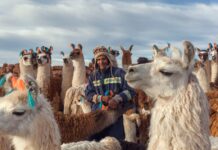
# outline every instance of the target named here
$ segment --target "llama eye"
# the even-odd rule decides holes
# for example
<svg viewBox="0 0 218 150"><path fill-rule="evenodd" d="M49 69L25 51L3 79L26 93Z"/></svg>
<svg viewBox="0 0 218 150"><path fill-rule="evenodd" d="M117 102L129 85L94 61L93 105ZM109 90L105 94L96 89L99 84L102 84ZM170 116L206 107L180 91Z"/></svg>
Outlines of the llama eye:
<svg viewBox="0 0 218 150"><path fill-rule="evenodd" d="M11 113L16 116L20 116L24 115L26 111L24 110L16 110Z"/></svg>
<svg viewBox="0 0 218 150"><path fill-rule="evenodd" d="M161 73L166 76L170 76L174 73L170 72L167 72L163 70L160 70Z"/></svg>
<svg viewBox="0 0 218 150"><path fill-rule="evenodd" d="M29 59L26 57L23 58L25 62L26 61Z"/></svg>

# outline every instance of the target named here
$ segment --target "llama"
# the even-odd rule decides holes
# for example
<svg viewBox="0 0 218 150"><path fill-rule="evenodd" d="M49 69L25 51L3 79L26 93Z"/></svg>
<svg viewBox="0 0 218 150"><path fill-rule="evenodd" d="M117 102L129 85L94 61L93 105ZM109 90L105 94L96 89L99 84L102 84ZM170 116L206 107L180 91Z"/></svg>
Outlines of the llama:
<svg viewBox="0 0 218 150"><path fill-rule="evenodd" d="M34 64L35 60L34 62L35 58L35 52L34 54L33 50L28 51L25 49L21 51L19 60L20 76L21 78L27 74L32 76L32 77L36 78L36 69L33 64Z"/></svg>
<svg viewBox="0 0 218 150"><path fill-rule="evenodd" d="M117 67L118 67L118 65L116 57L119 56L119 51L117 50L115 50L110 47L108 49L111 60L112 66Z"/></svg>
<svg viewBox="0 0 218 150"><path fill-rule="evenodd" d="M16 90L9 94L3 97L0 97L0 134L10 135L12 139L15 150L22 150L26 149L31 150L60 150L60 140L61 140L59 131L58 126L56 122L50 105L43 96L43 95L39 93L39 89L36 82L32 78L27 76L25 79L26 90L22 91ZM88 133L93 133L97 130L103 130L106 124L105 120L108 112L104 111L99 111L97 112L93 112L95 119L90 121L88 114L86 118L81 119L81 116L76 117L77 122L70 120L61 120L66 126L66 122L71 123L75 127L70 129L84 136L84 130L89 130ZM117 117L110 118L110 122L115 122L119 116L117 114L119 113L114 111ZM83 127L86 123L90 128L92 126L90 130ZM95 126L93 123L97 121L102 123ZM68 149L72 150L78 149L73 147ZM104 150L109 150L106 145ZM94 145L93 150L97 148ZM91 122L91 126L88 125ZM101 118L96 118L96 116L99 117ZM64 149L67 150L68 148ZM101 146L104 147L104 145Z"/></svg>
<svg viewBox="0 0 218 150"><path fill-rule="evenodd" d="M204 69L204 64L201 63L203 62L196 62L195 67L196 65L195 70L194 72L193 72L196 76L198 80L200 85L205 93L209 91L210 89L210 87L206 71L205 67Z"/></svg>
<svg viewBox="0 0 218 150"><path fill-rule="evenodd" d="M61 147L62 149L67 150L122 150L121 146L119 142L116 138L110 137L106 137L104 138L99 142L93 141L89 142L91 141L82 141L74 143L67 144L63 144Z"/></svg>
<svg viewBox="0 0 218 150"><path fill-rule="evenodd" d="M43 46L42 46L41 50L39 47L37 50L37 64L38 62L37 76L36 80L39 87L40 87L40 91L44 94L44 96L50 99L50 95L51 81L51 50L52 50L51 48L49 49Z"/></svg>
<svg viewBox="0 0 218 150"><path fill-rule="evenodd" d="M78 114L87 113L91 111L91 104L86 100L84 94L85 96L84 91L85 87L79 86L81 87L72 87L67 90L64 102L64 114Z"/></svg>
<svg viewBox="0 0 218 150"><path fill-rule="evenodd" d="M216 49L214 47L211 52L212 59L211 62L211 82L215 84L218 77L218 61L217 57L218 53Z"/></svg>
<svg viewBox="0 0 218 150"><path fill-rule="evenodd" d="M198 58L199 56L200 61L203 65L205 69L207 76L207 81L210 82L211 82L211 61L209 59L209 49L205 50L202 50L198 48L196 48L198 53Z"/></svg>
<svg viewBox="0 0 218 150"><path fill-rule="evenodd" d="M62 58L63 56L63 61L62 76L61 91L61 102L63 106L64 104L64 100L67 89L68 89L72 86L73 70L74 72L72 60L71 61L70 57L65 55L64 52L61 52Z"/></svg>
<svg viewBox="0 0 218 150"><path fill-rule="evenodd" d="M78 45L77 49L74 44L71 44L73 50L72 51L70 54L70 58L72 59L73 63L74 71L73 73L72 86L76 87L79 86L84 85L86 82L86 71L84 58L83 54L82 49L83 48L81 44L78 44Z"/></svg>
<svg viewBox="0 0 218 150"><path fill-rule="evenodd" d="M76 104L80 106L82 109L83 113L87 113L91 112L91 103L90 102L86 100L84 95L80 95L80 98L76 100Z"/></svg>
<svg viewBox="0 0 218 150"><path fill-rule="evenodd" d="M72 58L74 70L73 75L72 83L72 87L67 90L65 95L64 104L64 114L67 114L71 112L71 114L77 114L82 112L82 108L78 105L75 104L74 99L75 93L80 92L85 90L86 84L86 71L84 58L82 50L82 45L80 44L78 44L77 49L74 44L71 44L72 49L73 49L70 55L71 60Z"/></svg>
<svg viewBox="0 0 218 150"><path fill-rule="evenodd" d="M196 78L192 73L193 67L194 47L190 41L186 41L183 43L184 49L184 53L182 57L170 58L166 56L160 56L154 57L154 61L150 63L137 65L129 67L125 78L130 86L136 88L141 89L156 100L151 113L150 136L148 147L148 150L159 150L157 149L166 150L210 150L209 131L209 112L208 101Z"/></svg>
<svg viewBox="0 0 218 150"><path fill-rule="evenodd" d="M131 51L133 47L133 45L131 45L128 50L124 49L121 45L120 47L123 53L122 58L122 66L125 71L127 71L128 70L128 66L132 64L132 57L131 59L132 54Z"/></svg>
<svg viewBox="0 0 218 150"><path fill-rule="evenodd" d="M9 94L5 96L0 98L0 133L12 136L12 140L15 150L22 150L26 149L31 150L43 150L47 149L60 150L60 135L57 123L56 123L50 104L44 99L43 95L39 95L38 87L34 80L33 81L30 77L26 79L26 84L29 90L28 95L26 90L22 91L16 90ZM27 97L29 99L27 102Z"/></svg>
<svg viewBox="0 0 218 150"><path fill-rule="evenodd" d="M100 132L101 131L112 124L115 123L120 116L122 112L116 111L109 111L100 110L96 111L93 111L89 113L77 115L63 115L65 114L59 112L55 113L55 119L56 119L61 131L62 135L62 142L66 143L69 142L75 142L83 140L85 140L92 135L93 135Z"/></svg>

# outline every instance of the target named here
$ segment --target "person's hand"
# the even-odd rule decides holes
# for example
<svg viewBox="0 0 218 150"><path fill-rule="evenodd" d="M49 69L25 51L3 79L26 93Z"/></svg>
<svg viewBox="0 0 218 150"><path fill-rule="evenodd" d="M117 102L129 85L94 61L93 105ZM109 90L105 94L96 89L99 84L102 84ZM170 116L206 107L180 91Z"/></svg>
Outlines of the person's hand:
<svg viewBox="0 0 218 150"><path fill-rule="evenodd" d="M116 100L112 99L110 100L109 100L108 104L109 108L113 109L117 109L118 108L118 104L119 104Z"/></svg>
<svg viewBox="0 0 218 150"><path fill-rule="evenodd" d="M110 98L109 96L101 96L101 100L102 102L107 104Z"/></svg>

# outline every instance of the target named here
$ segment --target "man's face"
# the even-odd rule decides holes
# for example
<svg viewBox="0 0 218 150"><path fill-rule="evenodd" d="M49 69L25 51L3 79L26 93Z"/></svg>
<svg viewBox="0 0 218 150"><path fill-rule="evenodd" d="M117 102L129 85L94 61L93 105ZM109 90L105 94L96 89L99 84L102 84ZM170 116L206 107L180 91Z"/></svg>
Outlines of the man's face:
<svg viewBox="0 0 218 150"><path fill-rule="evenodd" d="M100 70L104 70L106 67L107 65L108 67L109 61L106 56L102 55L97 58L97 63L99 67Z"/></svg>

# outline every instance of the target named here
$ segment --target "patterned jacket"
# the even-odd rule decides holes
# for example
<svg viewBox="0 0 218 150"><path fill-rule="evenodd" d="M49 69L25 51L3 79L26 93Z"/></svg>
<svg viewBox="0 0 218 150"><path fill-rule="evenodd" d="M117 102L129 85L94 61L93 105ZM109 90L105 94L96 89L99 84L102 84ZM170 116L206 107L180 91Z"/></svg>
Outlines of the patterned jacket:
<svg viewBox="0 0 218 150"><path fill-rule="evenodd" d="M122 96L122 101L124 104L134 97L135 95L135 93L133 89L129 87L125 79L125 72L123 69L115 67L108 67L104 72L100 72L98 69L93 72L89 77L88 84L85 91L86 98L87 98L89 102L92 102L93 96L96 94L104 96L108 96L109 95L105 95L106 91L112 91L113 95L117 95L118 94L121 98ZM92 110L95 110L100 108L99 105L99 103L96 104L92 103Z"/></svg>

